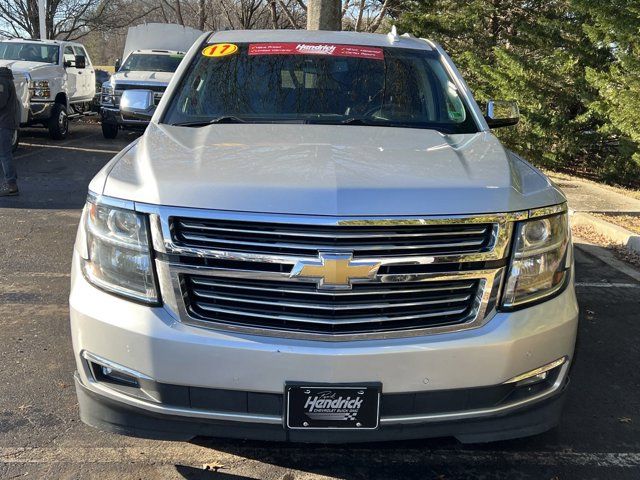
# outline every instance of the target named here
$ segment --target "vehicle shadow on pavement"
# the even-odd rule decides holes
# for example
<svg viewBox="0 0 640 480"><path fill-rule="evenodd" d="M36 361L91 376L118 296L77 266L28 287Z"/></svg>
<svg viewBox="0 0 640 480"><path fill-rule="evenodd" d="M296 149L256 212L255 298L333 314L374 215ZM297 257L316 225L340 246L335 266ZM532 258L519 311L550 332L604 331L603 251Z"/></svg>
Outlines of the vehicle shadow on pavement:
<svg viewBox="0 0 640 480"><path fill-rule="evenodd" d="M218 480L251 480L251 477L247 477L233 474L228 474L221 471L205 470L199 468L183 465L175 465L176 472L186 479L189 480L209 480L213 479Z"/></svg>
<svg viewBox="0 0 640 480"><path fill-rule="evenodd" d="M85 203L89 183L95 174L121 150L138 137L139 133L127 132L115 140L107 140L103 138L99 123L83 123L75 125L69 137L62 141L55 141L48 138L48 131L41 129L26 129L21 133L19 149L14 153L14 160L18 175L19 196L0 198L0 208L25 209L81 209Z"/></svg>
<svg viewBox="0 0 640 480"><path fill-rule="evenodd" d="M527 439L505 442L496 442L491 444L463 445L452 438L444 438L361 444L337 445L278 443L252 441L246 441L197 437L190 443L217 451L287 470L303 472L299 478L307 478L308 475L332 478L352 479L382 478L386 479L407 478L441 479L448 478L477 478L469 475L473 472L492 471L492 463L499 463L505 460L491 457L478 464L473 457L473 453L482 451L485 447L489 450L497 449L503 452L526 450ZM192 478L228 478L227 477L204 476ZM291 480L298 478L298 474L291 473Z"/></svg>

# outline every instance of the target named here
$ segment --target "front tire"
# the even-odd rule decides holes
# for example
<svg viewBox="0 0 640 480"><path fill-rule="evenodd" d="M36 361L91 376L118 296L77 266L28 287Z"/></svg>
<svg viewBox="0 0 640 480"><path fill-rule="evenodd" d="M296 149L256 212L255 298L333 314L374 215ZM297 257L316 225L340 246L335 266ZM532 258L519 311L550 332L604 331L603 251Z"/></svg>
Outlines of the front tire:
<svg viewBox="0 0 640 480"><path fill-rule="evenodd" d="M104 138L109 139L115 139L118 133L118 125L113 123L104 123L103 121L102 126L102 131Z"/></svg>
<svg viewBox="0 0 640 480"><path fill-rule="evenodd" d="M16 129L14 132L12 140L12 152L18 151L17 150L19 146L19 130Z"/></svg>
<svg viewBox="0 0 640 480"><path fill-rule="evenodd" d="M52 139L59 140L63 140L68 136L69 130L69 123L67 110L66 106L60 103L55 103L52 111L52 115L48 123L49 134Z"/></svg>

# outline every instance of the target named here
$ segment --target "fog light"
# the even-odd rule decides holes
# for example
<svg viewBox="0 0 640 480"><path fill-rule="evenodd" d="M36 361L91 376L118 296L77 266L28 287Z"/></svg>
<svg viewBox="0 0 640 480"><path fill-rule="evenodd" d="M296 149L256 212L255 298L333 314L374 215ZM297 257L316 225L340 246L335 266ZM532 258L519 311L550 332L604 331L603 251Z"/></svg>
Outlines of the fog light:
<svg viewBox="0 0 640 480"><path fill-rule="evenodd" d="M535 384L544 381L547 377L549 372L543 372L524 379L517 382L516 381L516 386L523 386Z"/></svg>
<svg viewBox="0 0 640 480"><path fill-rule="evenodd" d="M546 380L550 372L554 369L562 365L567 361L567 357L563 357L555 361L507 380L504 384L511 384L515 383L518 386L532 385Z"/></svg>
<svg viewBox="0 0 640 480"><path fill-rule="evenodd" d="M123 372L121 372L110 367L102 365L97 365L100 369L101 376L105 379L118 383L124 384L136 387L139 387L139 384L136 378Z"/></svg>
<svg viewBox="0 0 640 480"><path fill-rule="evenodd" d="M114 386L119 385L129 387L140 388L140 380L152 380L143 374L85 351L81 355L86 361L90 371L95 381L100 382L108 383Z"/></svg>

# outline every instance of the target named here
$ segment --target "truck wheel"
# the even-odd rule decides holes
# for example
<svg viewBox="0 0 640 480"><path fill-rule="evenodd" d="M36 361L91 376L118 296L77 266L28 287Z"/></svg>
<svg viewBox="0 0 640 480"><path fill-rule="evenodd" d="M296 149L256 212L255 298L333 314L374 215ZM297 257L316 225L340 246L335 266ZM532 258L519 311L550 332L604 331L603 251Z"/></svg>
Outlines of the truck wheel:
<svg viewBox="0 0 640 480"><path fill-rule="evenodd" d="M113 123L102 123L102 130L104 138L109 139L115 139L118 133L118 125Z"/></svg>
<svg viewBox="0 0 640 480"><path fill-rule="evenodd" d="M50 137L56 140L62 140L66 138L69 132L69 124L66 106L60 103L55 103L52 111L52 115L48 123L48 126Z"/></svg>
<svg viewBox="0 0 640 480"><path fill-rule="evenodd" d="M12 152L13 152L17 151L19 144L19 131L17 130L15 130L13 135L12 142Z"/></svg>

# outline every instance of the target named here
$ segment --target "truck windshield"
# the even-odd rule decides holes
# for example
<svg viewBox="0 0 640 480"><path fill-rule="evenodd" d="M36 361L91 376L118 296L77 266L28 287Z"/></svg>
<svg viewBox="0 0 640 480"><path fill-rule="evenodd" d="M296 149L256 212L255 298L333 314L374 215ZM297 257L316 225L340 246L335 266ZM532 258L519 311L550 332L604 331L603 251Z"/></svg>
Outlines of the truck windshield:
<svg viewBox="0 0 640 480"><path fill-rule="evenodd" d="M468 108L435 51L328 44L256 43L252 44L214 44L206 46L192 61L172 98L162 121L169 124L198 127L210 123L264 122L273 123L311 123L384 126L433 129L446 133L471 133L479 131Z"/></svg>
<svg viewBox="0 0 640 480"><path fill-rule="evenodd" d="M34 43L0 42L0 59L7 60L16 60L34 62L56 64L58 63L59 47L55 45L46 45Z"/></svg>
<svg viewBox="0 0 640 480"><path fill-rule="evenodd" d="M130 55L121 67L119 71L140 71L163 72L175 72L184 55L148 54L135 53Z"/></svg>

